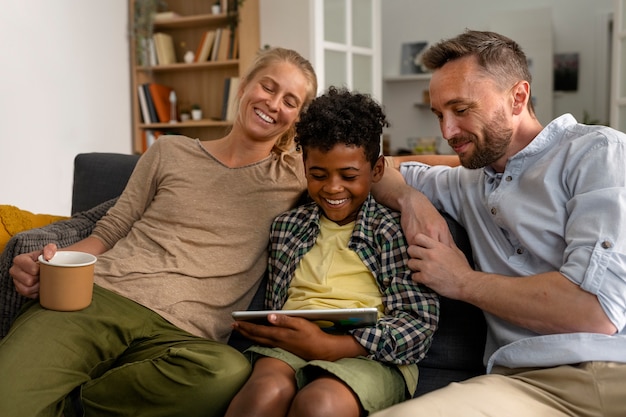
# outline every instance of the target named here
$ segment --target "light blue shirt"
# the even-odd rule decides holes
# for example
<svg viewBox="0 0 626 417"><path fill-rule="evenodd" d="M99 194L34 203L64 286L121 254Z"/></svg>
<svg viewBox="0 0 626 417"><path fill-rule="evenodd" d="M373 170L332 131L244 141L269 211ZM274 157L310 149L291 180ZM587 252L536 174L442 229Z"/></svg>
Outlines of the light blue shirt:
<svg viewBox="0 0 626 417"><path fill-rule="evenodd" d="M585 290L597 296L604 311L618 330L618 334L612 336L588 333L541 335L509 323L487 313L488 332L485 355L488 373L494 365L510 367L545 367L590 361L626 361L626 135L611 128L578 124L571 115L566 114L553 121L525 148L508 160L504 173L497 173L490 168L472 170L410 163L401 164L401 171L407 183L423 192L437 208L448 213L467 229L477 270L515 277L522 277L556 270Z"/></svg>

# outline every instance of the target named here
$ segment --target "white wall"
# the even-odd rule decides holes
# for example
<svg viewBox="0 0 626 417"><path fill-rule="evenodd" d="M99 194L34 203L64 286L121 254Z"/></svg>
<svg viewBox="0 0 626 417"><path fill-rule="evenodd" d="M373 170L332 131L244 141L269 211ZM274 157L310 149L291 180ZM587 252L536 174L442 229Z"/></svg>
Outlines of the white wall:
<svg viewBox="0 0 626 417"><path fill-rule="evenodd" d="M585 110L602 122L608 122L608 91L609 71L608 64L607 21L613 6L612 0L526 0L522 2L515 0L475 0L471 1L451 0L384 0L382 9L383 49L383 76L395 76L399 74L401 43L425 40L431 43L454 36L467 28L483 30L491 29L492 16L504 12L542 8L550 8L554 34L554 53L580 52L580 67L578 91L574 93L555 93L553 104L553 115L559 115L568 111L581 121ZM383 100L392 126L389 130L393 149L406 146L406 138L412 136L431 136L440 135L436 120L427 109L413 107L410 100L419 101L423 89L427 88L427 82L410 84L404 83L383 83Z"/></svg>
<svg viewBox="0 0 626 417"><path fill-rule="evenodd" d="M10 204L31 212L70 215L73 168L73 159L77 153L93 151L131 153L130 81L127 33L128 7L126 0L3 0L0 16L0 117L0 204Z"/></svg>
<svg viewBox="0 0 626 417"><path fill-rule="evenodd" d="M131 153L130 81L128 47L127 0L3 0L0 16L0 116L0 204L11 204L32 212L70 215L70 206L74 156L84 151ZM383 75L397 75L399 67L401 43L426 39L432 42L455 35L465 28L488 28L490 16L496 12L545 7L553 8L554 52L581 52L579 92L555 95L554 114L571 112L579 119L585 109L597 118L608 118L608 99L606 92L608 58L598 43L603 34L606 17L612 9L612 0L475 0L470 2L458 0L384 0L382 4L383 54ZM436 122L429 112L394 102L383 84L383 101L395 129L402 128L405 132L392 135L393 147L406 146L406 136L437 135L439 131ZM308 36L298 36L308 30L304 23L307 10L302 7L286 9L279 0L261 0L261 21L267 13L281 15L285 23L271 30L284 30L284 39L293 45L293 39L307 39L300 48L309 49ZM297 19L290 19L290 13L303 14ZM415 89L415 97L421 95L421 89ZM293 20L300 23L289 26Z"/></svg>

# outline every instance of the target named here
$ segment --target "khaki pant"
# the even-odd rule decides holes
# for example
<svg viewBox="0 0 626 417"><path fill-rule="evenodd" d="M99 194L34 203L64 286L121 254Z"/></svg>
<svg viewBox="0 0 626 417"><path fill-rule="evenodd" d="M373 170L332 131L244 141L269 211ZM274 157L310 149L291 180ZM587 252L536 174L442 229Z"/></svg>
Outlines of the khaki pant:
<svg viewBox="0 0 626 417"><path fill-rule="evenodd" d="M43 309L34 301L18 318L7 336L0 341L0 417L26 417L61 416L65 407L65 416L73 415L73 408L67 398L70 392L79 393L86 416L186 416L221 416L232 398L249 376L251 365L241 353L224 344L196 337L175 327L155 313L127 299L95 286L92 304L84 310L75 312L57 312Z"/></svg>
<svg viewBox="0 0 626 417"><path fill-rule="evenodd" d="M626 364L609 362L587 362L576 365L539 369L517 369L495 368L493 374L476 377L461 383L456 383L409 401L397 405L372 415L372 417L416 417L421 416L434 417L438 416L447 417L584 417L626 417Z"/></svg>

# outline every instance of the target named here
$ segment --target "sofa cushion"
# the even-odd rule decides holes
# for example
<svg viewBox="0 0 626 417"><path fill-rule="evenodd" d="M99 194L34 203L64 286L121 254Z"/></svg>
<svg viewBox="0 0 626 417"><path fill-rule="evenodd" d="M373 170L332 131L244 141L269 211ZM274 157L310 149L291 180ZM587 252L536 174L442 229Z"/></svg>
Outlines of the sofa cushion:
<svg viewBox="0 0 626 417"><path fill-rule="evenodd" d="M121 194L140 156L111 153L83 153L76 156L74 162L74 177L72 201L72 214L88 210L104 202L117 197Z"/></svg>
<svg viewBox="0 0 626 417"><path fill-rule="evenodd" d="M46 214L36 214L11 205L0 205L0 253L2 252L9 239L16 234L23 231L44 226L59 220L67 219L67 216L62 216Z"/></svg>
<svg viewBox="0 0 626 417"><path fill-rule="evenodd" d="M434 335L432 344L426 356L419 364L419 380L415 397L444 386L453 381L460 381L484 373L483 356L486 337L486 323L482 311L476 307L464 302L440 296L440 316L438 329ZM468 237L464 228L448 215L442 213L447 222L456 245L464 252L469 263L473 268L472 252Z"/></svg>

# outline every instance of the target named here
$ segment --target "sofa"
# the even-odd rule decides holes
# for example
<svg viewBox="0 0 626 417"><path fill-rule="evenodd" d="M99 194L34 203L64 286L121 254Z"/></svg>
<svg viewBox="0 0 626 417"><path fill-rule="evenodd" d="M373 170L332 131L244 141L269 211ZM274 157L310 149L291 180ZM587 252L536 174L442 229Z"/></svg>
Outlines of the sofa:
<svg viewBox="0 0 626 417"><path fill-rule="evenodd" d="M123 190L139 156L108 153L86 153L77 155L74 161L74 178L72 200L72 217L42 227L18 233L10 239L0 257L0 338L5 336L20 307L27 300L16 292L8 273L13 257L21 253L37 250L47 243L54 242L60 247L64 247L88 236L96 223L114 203ZM466 303L442 297L439 329L435 333L432 345L425 358L419 365L420 372L417 396L444 386L453 381L460 381L485 372L482 360L484 350L486 327L482 311ZM471 262L471 249L464 229L453 220L444 214L456 243L464 252ZM240 350L245 349L250 343L235 331L229 341L230 345ZM261 285L249 308L254 311L263 308L264 289Z"/></svg>

